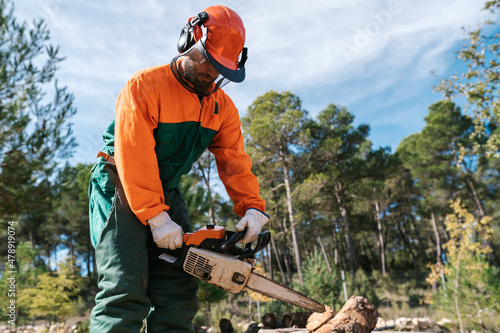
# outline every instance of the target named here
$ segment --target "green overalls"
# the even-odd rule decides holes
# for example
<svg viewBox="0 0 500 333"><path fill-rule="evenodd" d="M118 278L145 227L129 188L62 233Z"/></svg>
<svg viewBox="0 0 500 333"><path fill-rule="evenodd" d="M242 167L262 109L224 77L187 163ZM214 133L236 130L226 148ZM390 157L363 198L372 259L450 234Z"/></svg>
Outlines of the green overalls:
<svg viewBox="0 0 500 333"><path fill-rule="evenodd" d="M91 239L94 246L98 272L98 285L101 290L96 297L96 304L91 314L91 332L139 332L143 319L147 317L146 322L147 332L192 332L192 321L197 311L197 284L196 279L179 269L171 267L148 253L148 249L155 247L149 227L142 224L130 209L117 174L115 165L100 158L93 168L89 190L90 204L90 221ZM170 207L169 214L173 221L177 222L185 232L191 231L188 210L179 189L164 190L165 202ZM114 155L114 122L103 135L105 143L104 153ZM174 255L178 255L178 250L169 252Z"/></svg>

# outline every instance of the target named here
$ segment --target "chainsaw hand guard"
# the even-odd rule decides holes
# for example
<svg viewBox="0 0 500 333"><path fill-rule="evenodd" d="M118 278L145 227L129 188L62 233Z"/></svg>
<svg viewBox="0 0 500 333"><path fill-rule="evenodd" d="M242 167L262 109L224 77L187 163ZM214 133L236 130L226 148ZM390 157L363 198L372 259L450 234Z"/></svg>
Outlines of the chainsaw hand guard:
<svg viewBox="0 0 500 333"><path fill-rule="evenodd" d="M237 259L253 259L255 254L267 246L271 237L270 231L265 231L260 233L254 247L252 243L248 243L244 248L236 245L245 235L245 231L240 232L232 231L227 231L224 227L208 225L193 233L185 233L184 236L182 248L176 251L181 253L178 258L166 253L158 247L150 248L150 254L161 259L168 264L175 267L181 267L184 261L189 248L194 247L209 250L215 252L234 256Z"/></svg>
<svg viewBox="0 0 500 333"><path fill-rule="evenodd" d="M242 248L236 245L245 235L245 231L240 232L230 231L225 231L229 238L225 243L220 246L220 252L228 254L236 255L238 259L253 258L253 255L261 250L267 246L270 240L271 236L270 231L265 231L260 233L255 245L252 249L252 243L248 243L244 248Z"/></svg>

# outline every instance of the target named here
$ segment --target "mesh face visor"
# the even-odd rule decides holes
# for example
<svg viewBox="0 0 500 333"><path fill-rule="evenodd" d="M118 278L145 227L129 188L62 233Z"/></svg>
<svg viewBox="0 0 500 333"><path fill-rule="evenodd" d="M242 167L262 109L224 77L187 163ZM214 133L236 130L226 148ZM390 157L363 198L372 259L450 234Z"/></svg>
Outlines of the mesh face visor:
<svg viewBox="0 0 500 333"><path fill-rule="evenodd" d="M178 81L184 88L191 92L203 97L211 94L215 92L231 81L219 74L215 80L210 86L200 85L193 76L186 74L186 69L183 76L181 73L180 64L184 57L190 57L190 53L197 49L193 46L192 48L185 52L176 56L171 62L170 67L174 75ZM209 62L202 54L198 54L201 59L197 60L191 60L199 64L197 65L202 65L204 61Z"/></svg>

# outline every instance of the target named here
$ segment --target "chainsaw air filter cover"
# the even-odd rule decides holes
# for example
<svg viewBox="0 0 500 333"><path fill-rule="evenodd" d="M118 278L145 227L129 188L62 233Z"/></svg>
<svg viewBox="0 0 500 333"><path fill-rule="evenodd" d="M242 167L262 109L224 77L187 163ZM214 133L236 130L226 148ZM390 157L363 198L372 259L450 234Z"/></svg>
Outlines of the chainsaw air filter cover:
<svg viewBox="0 0 500 333"><path fill-rule="evenodd" d="M232 293L238 293L245 287L255 262L254 258L242 260L237 259L233 256L194 247L190 247L186 256L183 267L184 271L209 283L215 286Z"/></svg>

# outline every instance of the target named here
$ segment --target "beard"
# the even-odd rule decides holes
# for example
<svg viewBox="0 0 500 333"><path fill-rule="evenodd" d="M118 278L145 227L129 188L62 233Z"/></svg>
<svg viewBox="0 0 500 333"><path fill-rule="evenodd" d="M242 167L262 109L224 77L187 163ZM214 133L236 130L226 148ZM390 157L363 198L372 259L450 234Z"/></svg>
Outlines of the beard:
<svg viewBox="0 0 500 333"><path fill-rule="evenodd" d="M192 84L194 92L199 95L203 96L207 96L212 92L210 88L212 87L214 80L205 81L198 78L199 76L194 67L189 63L187 63L184 69L183 77Z"/></svg>

